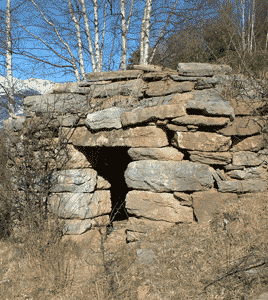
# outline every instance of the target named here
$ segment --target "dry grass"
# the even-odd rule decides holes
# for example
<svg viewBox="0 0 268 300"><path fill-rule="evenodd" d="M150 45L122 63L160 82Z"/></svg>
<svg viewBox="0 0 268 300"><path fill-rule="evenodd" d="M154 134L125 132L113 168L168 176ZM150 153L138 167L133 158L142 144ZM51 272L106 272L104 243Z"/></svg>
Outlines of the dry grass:
<svg viewBox="0 0 268 300"><path fill-rule="evenodd" d="M176 225L169 229L163 234L153 232L139 242L132 245L123 244L111 257L106 252L103 262L110 276L105 276L105 272L101 267L93 277L83 269L84 282L76 281L75 270L81 261L82 249L78 244L68 242L62 243L51 237L53 231L44 228L43 232L31 233L23 243L17 243L7 240L1 242L0 294L2 299L158 299L223 299L248 299L252 295L264 290L267 285L268 272L267 261L268 240L267 236L268 214L267 193L262 197L243 197L238 201L227 206L219 207L212 221L202 226L197 224L187 225ZM156 258L146 265L137 263L136 249L151 249ZM226 231L222 226L224 219L228 221ZM90 258L83 264L87 266Z"/></svg>

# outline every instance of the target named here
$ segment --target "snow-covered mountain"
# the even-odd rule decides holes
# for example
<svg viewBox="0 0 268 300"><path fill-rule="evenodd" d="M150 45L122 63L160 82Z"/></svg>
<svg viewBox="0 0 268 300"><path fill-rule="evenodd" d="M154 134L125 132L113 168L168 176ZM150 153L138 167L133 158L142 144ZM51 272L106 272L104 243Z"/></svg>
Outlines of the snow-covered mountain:
<svg viewBox="0 0 268 300"><path fill-rule="evenodd" d="M26 96L45 94L47 92L52 88L55 83L51 81L33 78L28 79L24 80L20 80L13 77L14 82L15 98L15 115L24 115L22 104L22 99ZM3 125L3 121L8 118L8 111L6 107L7 101L7 96L4 90L8 87L8 83L5 77L0 76L0 130Z"/></svg>
<svg viewBox="0 0 268 300"><path fill-rule="evenodd" d="M13 78L14 88L15 88L15 92L31 89L38 91L41 94L43 94L50 90L55 82L54 82L47 80L32 78L24 80ZM0 85L1 83L0 90L0 95L4 93L5 93L3 86L6 88L8 87L8 83L6 77L0 76Z"/></svg>

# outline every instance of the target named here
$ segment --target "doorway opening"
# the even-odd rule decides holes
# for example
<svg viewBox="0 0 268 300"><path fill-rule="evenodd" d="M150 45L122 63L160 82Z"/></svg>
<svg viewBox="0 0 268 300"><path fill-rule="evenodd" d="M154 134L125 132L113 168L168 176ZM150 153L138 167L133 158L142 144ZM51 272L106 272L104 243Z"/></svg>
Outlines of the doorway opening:
<svg viewBox="0 0 268 300"><path fill-rule="evenodd" d="M86 156L88 160L91 164L93 169L97 171L98 175L102 177L106 180L111 184L110 190L111 194L112 211L110 215L110 220L111 222L127 220L128 219L125 208L125 202L126 194L131 190L127 187L124 176L124 173L128 165L132 160L127 152L130 147L79 147L79 150Z"/></svg>

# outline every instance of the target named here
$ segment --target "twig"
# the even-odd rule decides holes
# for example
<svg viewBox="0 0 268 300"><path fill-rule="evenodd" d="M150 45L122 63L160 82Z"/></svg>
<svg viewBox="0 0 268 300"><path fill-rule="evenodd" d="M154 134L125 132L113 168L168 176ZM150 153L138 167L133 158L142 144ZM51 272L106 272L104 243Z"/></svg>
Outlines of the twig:
<svg viewBox="0 0 268 300"><path fill-rule="evenodd" d="M247 271L251 269L259 267L265 265L267 262L267 258L263 258L265 259L261 262L255 262L251 264L250 264L248 268L243 268L237 269L237 267L243 263L252 253L248 255L241 261L241 262L226 274L217 279L213 281L203 288L203 290L205 290L210 286L215 283L226 277L231 276L241 271ZM199 295L205 292L204 291L198 294Z"/></svg>

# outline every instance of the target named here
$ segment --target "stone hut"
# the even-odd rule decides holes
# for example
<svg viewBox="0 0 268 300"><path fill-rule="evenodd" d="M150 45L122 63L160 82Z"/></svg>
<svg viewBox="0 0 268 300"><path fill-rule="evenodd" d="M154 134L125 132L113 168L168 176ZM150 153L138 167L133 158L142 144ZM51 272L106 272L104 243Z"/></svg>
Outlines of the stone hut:
<svg viewBox="0 0 268 300"><path fill-rule="evenodd" d="M38 121L43 112L52 110L60 114L54 118L59 122L56 139L64 136L68 141L68 149L71 159L64 168L54 173L57 182L51 191L49 202L50 211L66 221L66 233L70 235L80 235L97 226L106 226L113 220L127 220L126 229L126 238L128 242L139 240L139 236L154 228L163 228L183 222L208 222L211 218L211 214L218 203L236 201L242 193L262 192L267 190L267 157L265 129L266 122L264 93L260 87L256 92L245 79L239 76L235 77L240 84L240 96L228 101L220 94L234 77L229 66L197 63L179 63L176 71L155 66L134 66L134 70L92 73L86 74L86 81L81 83L57 84L48 94L27 97L23 100L25 116L15 120L6 120L5 126L14 130L20 136L25 122L30 118Z"/></svg>

